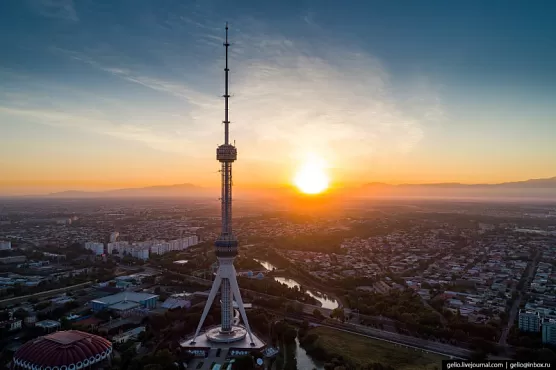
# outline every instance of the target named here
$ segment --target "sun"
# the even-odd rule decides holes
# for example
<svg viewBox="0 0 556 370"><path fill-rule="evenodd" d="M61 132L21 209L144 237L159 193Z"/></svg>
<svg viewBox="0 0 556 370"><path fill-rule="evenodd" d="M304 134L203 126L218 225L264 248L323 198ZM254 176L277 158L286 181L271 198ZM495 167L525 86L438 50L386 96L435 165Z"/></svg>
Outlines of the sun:
<svg viewBox="0 0 556 370"><path fill-rule="evenodd" d="M324 167L323 161L311 156L298 170L293 181L296 187L302 192L306 194L317 194L326 190L329 185L329 180Z"/></svg>

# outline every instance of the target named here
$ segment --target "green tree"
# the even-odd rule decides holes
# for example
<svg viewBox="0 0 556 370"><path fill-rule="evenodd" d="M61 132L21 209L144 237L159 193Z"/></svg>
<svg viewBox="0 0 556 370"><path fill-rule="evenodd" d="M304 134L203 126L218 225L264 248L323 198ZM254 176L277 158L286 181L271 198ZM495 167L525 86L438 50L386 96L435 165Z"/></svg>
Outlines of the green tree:
<svg viewBox="0 0 556 370"><path fill-rule="evenodd" d="M320 320L324 319L325 317L319 309L315 308L312 313L314 317Z"/></svg>

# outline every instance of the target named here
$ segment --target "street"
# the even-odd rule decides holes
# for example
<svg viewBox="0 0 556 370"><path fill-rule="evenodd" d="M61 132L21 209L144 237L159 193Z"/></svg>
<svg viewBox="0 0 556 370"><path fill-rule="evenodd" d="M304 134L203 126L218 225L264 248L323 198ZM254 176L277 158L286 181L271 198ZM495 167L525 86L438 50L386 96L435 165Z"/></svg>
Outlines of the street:
<svg viewBox="0 0 556 370"><path fill-rule="evenodd" d="M517 315L521 304L523 299L523 295L522 292L523 290L527 290L534 275L536 270L536 267L539 261L541 253L537 251L535 256L533 260L528 264L528 272L522 291L518 292L518 296L511 308L508 317L508 324L503 330L499 341L499 345L506 347L508 347L507 341L507 337L509 333L511 328L516 320Z"/></svg>

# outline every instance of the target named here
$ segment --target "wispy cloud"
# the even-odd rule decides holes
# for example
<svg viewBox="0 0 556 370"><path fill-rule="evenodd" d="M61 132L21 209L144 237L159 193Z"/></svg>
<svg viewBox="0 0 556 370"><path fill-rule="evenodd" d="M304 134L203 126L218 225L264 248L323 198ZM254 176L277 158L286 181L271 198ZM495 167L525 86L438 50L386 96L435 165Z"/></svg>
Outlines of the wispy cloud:
<svg viewBox="0 0 556 370"><path fill-rule="evenodd" d="M80 21L76 11L75 6L74 0L26 0L31 8L41 15L45 17L62 19L75 22Z"/></svg>
<svg viewBox="0 0 556 370"><path fill-rule="evenodd" d="M374 155L397 155L409 152L423 137L427 123L442 115L442 107L435 93L426 80L422 80L408 97L401 99L397 96L387 68L378 60L368 53L327 40L316 42L302 42L245 26L241 32L232 32L231 89L230 115L232 122L232 136L238 140L241 156L247 159L280 162L286 157L300 157L309 152L316 152L325 157L335 166L347 165L355 158L370 158ZM183 151L186 146L191 153L208 142L219 143L224 101L217 96L223 91L207 92L207 87L185 81L183 76L189 72L182 66L175 66L179 76L172 80L160 74L144 72L150 69L114 63L114 56L79 52L67 54L73 58L121 79L179 99L185 103L186 109L178 105L163 118L145 118L141 122L120 112L117 123L112 117L113 111L92 116L79 110L51 111L3 107L4 113L34 116L50 123L77 125L110 135L143 142L159 150ZM220 61L209 61L214 70L207 72L206 80L214 84L215 78L222 79ZM199 24L198 28L206 38L222 47L211 26ZM179 60L175 45L170 45L166 55L157 51L162 59ZM185 130L190 143L184 146L184 137L174 134ZM187 23L196 23L191 20L181 20ZM312 19L310 27L317 27Z"/></svg>

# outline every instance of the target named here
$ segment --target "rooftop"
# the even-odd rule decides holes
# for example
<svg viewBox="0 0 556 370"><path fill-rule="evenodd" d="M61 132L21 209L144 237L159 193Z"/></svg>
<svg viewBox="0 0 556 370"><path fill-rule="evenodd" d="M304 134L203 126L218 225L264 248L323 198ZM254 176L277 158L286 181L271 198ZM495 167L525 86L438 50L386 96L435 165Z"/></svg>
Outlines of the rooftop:
<svg viewBox="0 0 556 370"><path fill-rule="evenodd" d="M110 306L114 305L114 304L126 301L129 302L140 302L148 300L153 298L157 299L159 295L154 295L149 293L127 292L122 292L116 294L92 300L91 302L95 302Z"/></svg>
<svg viewBox="0 0 556 370"><path fill-rule="evenodd" d="M136 302L132 302L128 301L126 302L120 302L109 306L110 309L121 311L129 310L138 307L140 307L140 304Z"/></svg>
<svg viewBox="0 0 556 370"><path fill-rule="evenodd" d="M41 320L43 321L36 322L35 325L36 326L44 328L52 328L57 327L61 325L60 322L53 320Z"/></svg>
<svg viewBox="0 0 556 370"><path fill-rule="evenodd" d="M112 354L112 344L104 338L84 332L73 330L69 331L60 331L37 339L26 343L18 349L14 355L14 364L24 369L47 368L52 367L65 368L86 367L102 361Z"/></svg>

